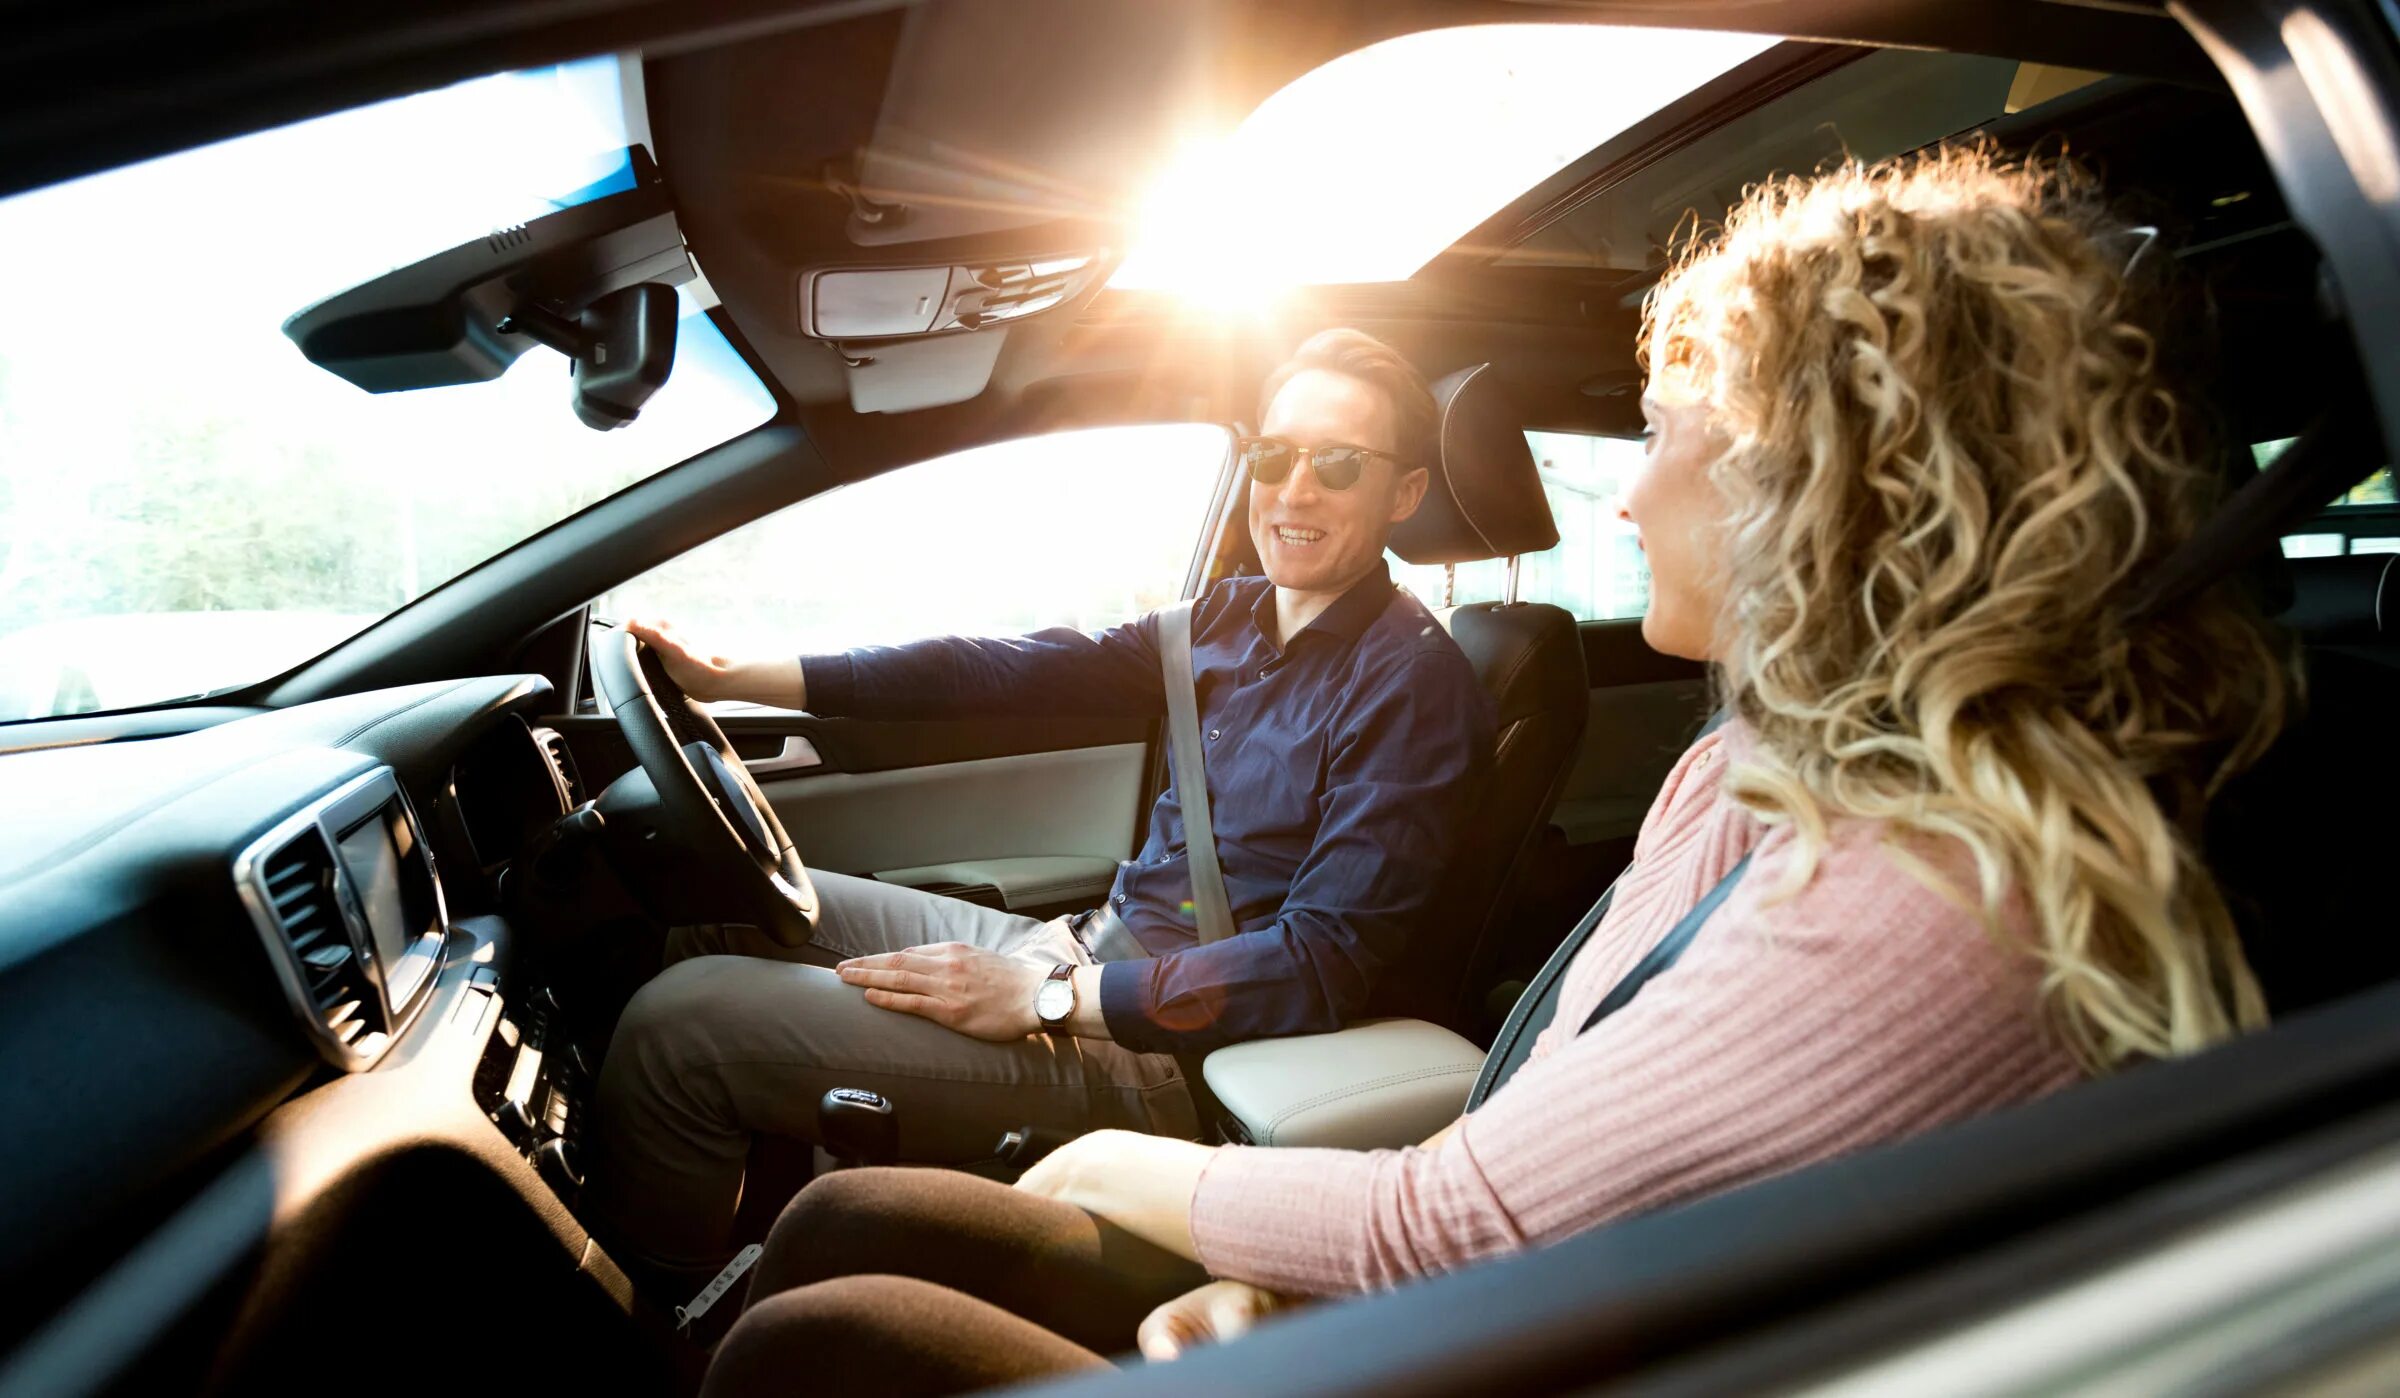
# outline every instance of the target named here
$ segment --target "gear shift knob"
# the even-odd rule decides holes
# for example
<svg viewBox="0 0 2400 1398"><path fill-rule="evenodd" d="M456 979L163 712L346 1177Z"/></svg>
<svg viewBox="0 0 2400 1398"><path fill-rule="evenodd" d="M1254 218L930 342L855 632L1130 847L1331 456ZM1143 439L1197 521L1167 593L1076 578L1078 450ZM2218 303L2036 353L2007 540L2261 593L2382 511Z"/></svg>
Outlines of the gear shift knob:
<svg viewBox="0 0 2400 1398"><path fill-rule="evenodd" d="M897 1160L898 1135L895 1108L888 1098L867 1089L839 1087L827 1091L818 1107L819 1142L844 1167L863 1165L888 1165Z"/></svg>

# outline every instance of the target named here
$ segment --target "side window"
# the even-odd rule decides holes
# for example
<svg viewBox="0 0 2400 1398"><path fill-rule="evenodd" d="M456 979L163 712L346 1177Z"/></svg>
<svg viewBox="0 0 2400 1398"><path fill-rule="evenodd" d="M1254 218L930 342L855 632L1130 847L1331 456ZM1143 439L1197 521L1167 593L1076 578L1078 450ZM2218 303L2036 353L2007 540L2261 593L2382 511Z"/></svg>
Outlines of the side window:
<svg viewBox="0 0 2400 1398"><path fill-rule="evenodd" d="M2364 479L2331 504L2302 532L2285 536L2281 543L2284 556L2293 558L2400 553L2400 488L2396 488L2393 467L2387 466ZM2252 452L2262 470L2280 456L2297 439L2281 439L2253 445Z"/></svg>
<svg viewBox="0 0 2400 1398"><path fill-rule="evenodd" d="M1616 517L1618 497L1641 461L1640 440L1532 430L1526 434L1558 527L1561 542L1551 550L1524 556L1520 567L1519 600L1557 604L1583 622L1642 616L1649 601L1649 574L1632 526ZM1506 561L1494 560L1458 566L1452 600L1458 603L1501 600L1506 594ZM1437 565L1410 565L1391 559L1393 578L1428 606L1442 605L1445 569Z"/></svg>
<svg viewBox="0 0 2400 1398"><path fill-rule="evenodd" d="M2400 503L2400 487L2396 487L2393 468L2387 465L2352 488L2336 508L2379 506L2390 507Z"/></svg>
<svg viewBox="0 0 2400 1398"><path fill-rule="evenodd" d="M910 466L818 495L728 533L612 590L594 603L601 616L661 615L728 654L813 653L948 634L1013 635L1062 624L1086 631L1114 625L1179 598L1231 445L1227 429L1203 423L1083 429L988 445Z"/></svg>

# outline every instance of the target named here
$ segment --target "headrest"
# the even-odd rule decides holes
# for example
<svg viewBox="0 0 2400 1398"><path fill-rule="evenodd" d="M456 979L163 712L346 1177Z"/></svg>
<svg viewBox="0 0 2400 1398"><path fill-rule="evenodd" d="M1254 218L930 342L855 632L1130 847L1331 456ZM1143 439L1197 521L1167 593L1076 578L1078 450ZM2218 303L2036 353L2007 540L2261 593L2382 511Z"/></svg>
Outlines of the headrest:
<svg viewBox="0 0 2400 1398"><path fill-rule="evenodd" d="M1463 563L1543 551L1556 545L1560 538L1520 418L1502 396L1488 363L1453 372L1431 385L1438 409L1437 451L1427 465L1431 480L1418 512L1395 528L1390 547L1411 564Z"/></svg>

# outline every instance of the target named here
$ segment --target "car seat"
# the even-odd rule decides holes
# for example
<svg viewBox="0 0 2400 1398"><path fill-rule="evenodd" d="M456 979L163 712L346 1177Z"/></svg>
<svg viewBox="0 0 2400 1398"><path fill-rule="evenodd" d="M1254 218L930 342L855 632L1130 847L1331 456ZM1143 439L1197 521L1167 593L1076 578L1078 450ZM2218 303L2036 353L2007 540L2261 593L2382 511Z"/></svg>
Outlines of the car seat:
<svg viewBox="0 0 2400 1398"><path fill-rule="evenodd" d="M2370 555L2291 560L2293 604L2278 618L2303 641L2304 710L2259 764L2230 783L2211 811L2208 855L2240 928L2247 957L2277 1018L2400 977L2400 917L2393 908L2389 859L2398 847L2391 796L2400 789L2400 557Z"/></svg>
<svg viewBox="0 0 2400 1398"><path fill-rule="evenodd" d="M1588 714L1588 690L1576 620L1560 607L1512 598L1435 610L1472 665L1497 711L1498 727L1490 779L1475 800L1447 876L1399 964L1388 969L1371 1003L1373 1014L1409 1016L1461 1028L1480 1004L1479 981L1491 961L1518 885L1570 772ZM1419 511L1395 529L1390 546L1407 563L1448 565L1493 559L1514 558L1553 547L1560 539L1522 423L1487 364L1451 372L1433 385L1439 411L1438 451L1427 465L1432 478Z"/></svg>

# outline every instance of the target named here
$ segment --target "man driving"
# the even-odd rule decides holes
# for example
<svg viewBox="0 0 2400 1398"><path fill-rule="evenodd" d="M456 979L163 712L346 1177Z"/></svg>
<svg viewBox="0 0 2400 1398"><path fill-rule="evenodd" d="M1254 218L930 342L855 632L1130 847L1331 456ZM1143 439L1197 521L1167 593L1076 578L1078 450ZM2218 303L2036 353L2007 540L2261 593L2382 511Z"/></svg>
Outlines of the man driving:
<svg viewBox="0 0 2400 1398"><path fill-rule="evenodd" d="M1382 558L1391 530L1419 507L1437 437L1436 407L1424 379L1391 348L1356 330L1328 330L1311 338L1264 382L1261 434L1238 443L1249 477L1248 526L1266 577L1229 579L1212 588L1191 615L1191 650L1208 805L1234 936L1202 941L1182 803L1173 784L1154 805L1144 846L1092 913L1046 922L865 878L815 872L820 908L813 944L793 950L747 928L678 928L668 937L667 968L632 999L618 1025L597 1086L587 1198L599 1229L628 1257L672 1273L704 1276L724 1259L753 1133L813 1138L819 1097L836 1085L874 1089L898 1105L902 1160L957 1163L988 1156L1001 1132L1024 1125L1071 1134L1109 1126L1188 1136L1199 1129L1175 1056L1254 1038L1331 1031L1358 1015L1439 887L1490 761L1496 717L1467 659L1422 605L1394 586ZM1009 639L944 638L832 655L740 661L706 653L665 623L631 623L688 695L891 720L1017 715L1160 716L1166 705L1157 613L1093 635L1062 628Z"/></svg>

